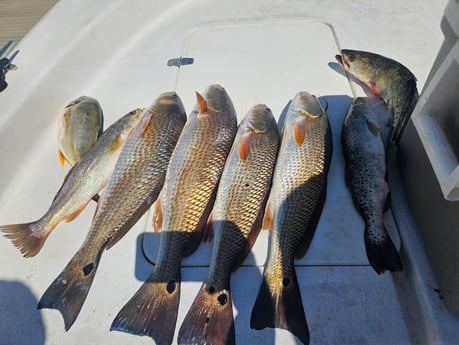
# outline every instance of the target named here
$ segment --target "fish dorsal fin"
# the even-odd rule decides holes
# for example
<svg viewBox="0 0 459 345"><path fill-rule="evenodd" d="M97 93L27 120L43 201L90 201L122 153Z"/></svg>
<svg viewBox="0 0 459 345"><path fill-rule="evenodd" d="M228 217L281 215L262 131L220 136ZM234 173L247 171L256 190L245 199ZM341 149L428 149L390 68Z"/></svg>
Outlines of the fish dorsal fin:
<svg viewBox="0 0 459 345"><path fill-rule="evenodd" d="M152 226L154 232L158 232L161 230L163 222L163 214L160 201L159 199L154 203L153 207L154 213L153 211Z"/></svg>
<svg viewBox="0 0 459 345"><path fill-rule="evenodd" d="M58 147L58 153L57 151L59 160L61 166L64 166L65 162L65 158L61 150Z"/></svg>
<svg viewBox="0 0 459 345"><path fill-rule="evenodd" d="M379 124L372 119L368 118L367 117L366 122L367 126L370 131L374 136L378 136L380 135L380 131Z"/></svg>
<svg viewBox="0 0 459 345"><path fill-rule="evenodd" d="M254 134L252 131L248 131L241 135L238 145L238 153L239 157L242 161L246 161L247 158L250 152L250 149L252 141Z"/></svg>
<svg viewBox="0 0 459 345"><path fill-rule="evenodd" d="M143 115L141 119L141 132L140 130L141 135L144 135L148 128L152 118L154 112L148 111L148 113Z"/></svg>
<svg viewBox="0 0 459 345"><path fill-rule="evenodd" d="M270 202L268 201L267 205L266 206L264 215L262 223L262 229L265 230L272 230L273 226L273 219Z"/></svg>
<svg viewBox="0 0 459 345"><path fill-rule="evenodd" d="M198 112L198 116L201 115L206 114L208 110L208 106L207 102L202 95L198 92L196 92L196 104Z"/></svg>
<svg viewBox="0 0 459 345"><path fill-rule="evenodd" d="M292 135L293 133L293 138L297 146L301 146L303 143L305 139L307 130L307 119L302 116L296 119L294 124L293 126L293 130Z"/></svg>
<svg viewBox="0 0 459 345"><path fill-rule="evenodd" d="M211 213L208 219L204 230L203 237L203 242L212 242L214 237L214 230L213 213Z"/></svg>

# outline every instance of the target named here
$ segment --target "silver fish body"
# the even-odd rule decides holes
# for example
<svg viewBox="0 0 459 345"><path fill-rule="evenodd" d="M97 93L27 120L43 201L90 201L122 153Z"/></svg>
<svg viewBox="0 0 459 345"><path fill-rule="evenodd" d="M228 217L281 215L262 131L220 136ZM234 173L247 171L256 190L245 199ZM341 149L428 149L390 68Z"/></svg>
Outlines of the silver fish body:
<svg viewBox="0 0 459 345"><path fill-rule="evenodd" d="M384 225L383 217L389 193L389 187L386 181L386 151L378 119L365 98L355 98L344 120L342 132L342 145L345 162L345 171L346 183L352 195L355 207L361 215L365 222L365 230L364 234L366 250L369 261L375 271L379 274L386 270L395 271L403 270L399 255Z"/></svg>
<svg viewBox="0 0 459 345"><path fill-rule="evenodd" d="M261 103L250 110L240 124L220 181L215 201L207 227L207 238L213 240L213 246L209 272L180 329L178 339L178 344L200 343L223 344L233 344L235 339L231 292L229 283L231 274L242 262L250 250L258 235L265 204L270 186L279 143L279 134L276 122L270 110Z"/></svg>
<svg viewBox="0 0 459 345"><path fill-rule="evenodd" d="M103 124L104 120L102 108L96 99L86 96L81 96L68 104L65 108L59 123L58 140L58 157L62 166L66 160L70 166L74 166L83 156L100 136L103 132Z"/></svg>
<svg viewBox="0 0 459 345"><path fill-rule="evenodd" d="M175 92L167 92L160 95L150 108L146 109L124 145L103 196L98 203L98 208L85 241L66 267L46 291L39 302L38 308L52 308L60 311L64 319L66 331L70 328L77 317L88 293L96 272L102 252L112 246L124 236L156 199L163 185L169 160L186 120L186 115L181 100Z"/></svg>
<svg viewBox="0 0 459 345"><path fill-rule="evenodd" d="M75 164L67 174L63 183L46 213L39 220L29 223L0 226L0 229L26 257L33 256L39 252L50 233L62 221L69 222L79 215L91 199L104 188L110 178L122 148L130 132L140 116L141 110L137 109L125 115L108 128L94 145L90 148L85 156Z"/></svg>
<svg viewBox="0 0 459 345"><path fill-rule="evenodd" d="M328 171L332 154L332 141L330 125L326 114L315 97L306 92L300 92L293 99L286 115L279 152L273 176L273 180L262 227L271 230L271 240L267 263L264 271L263 282L253 309L251 319L251 328L262 329L266 327L287 329L295 335L306 345L309 341L309 333L294 267L294 258L303 256L311 240L325 201Z"/></svg>
<svg viewBox="0 0 459 345"><path fill-rule="evenodd" d="M180 268L181 258L192 253L197 247L201 239L201 234L209 214L217 185L220 178L237 129L237 121L234 107L224 88L218 85L211 85L204 92L202 96L197 92L197 105L190 115L172 156L169 166L164 187L154 207L154 231L161 231L160 244L154 271L150 275L142 286L118 314L112 324L112 329L140 335L151 336L157 344L170 344L173 338L180 296Z"/></svg>

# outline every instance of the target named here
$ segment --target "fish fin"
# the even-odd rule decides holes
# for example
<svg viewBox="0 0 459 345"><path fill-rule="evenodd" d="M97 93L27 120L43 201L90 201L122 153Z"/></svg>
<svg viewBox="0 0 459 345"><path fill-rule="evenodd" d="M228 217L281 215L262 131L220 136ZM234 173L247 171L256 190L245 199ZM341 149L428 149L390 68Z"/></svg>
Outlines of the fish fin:
<svg viewBox="0 0 459 345"><path fill-rule="evenodd" d="M366 120L367 127L372 134L377 137L381 135L380 132L380 128L378 124L378 123L375 122L368 118Z"/></svg>
<svg viewBox="0 0 459 345"><path fill-rule="evenodd" d="M254 134L251 130L241 135L238 145L238 155L241 161L246 161L248 156L250 152L251 144Z"/></svg>
<svg viewBox="0 0 459 345"><path fill-rule="evenodd" d="M207 113L208 109L208 105L206 100L204 98L200 93L196 92L196 104L198 112L198 114L203 114Z"/></svg>
<svg viewBox="0 0 459 345"><path fill-rule="evenodd" d="M60 274L47 289L41 298L36 309L41 309L45 308L58 310L62 315L64 320L65 330L68 331L76 320L86 298L94 278L100 258L101 252L91 261L82 260L80 252L77 252Z"/></svg>
<svg viewBox="0 0 459 345"><path fill-rule="evenodd" d="M229 288L222 290L209 293L209 289L214 288L206 283L204 283L185 317L178 334L178 344L218 344L235 345L235 332L232 305L231 294Z"/></svg>
<svg viewBox="0 0 459 345"><path fill-rule="evenodd" d="M21 224L16 224L0 226L0 231L3 232L5 237L11 240L11 241L20 251L24 257L31 257L36 255L40 251L43 246L45 241L50 233L52 229L48 231L39 231L35 230L36 222L29 223Z"/></svg>
<svg viewBox="0 0 459 345"><path fill-rule="evenodd" d="M134 295L119 312L112 323L110 331L119 331L141 336L148 336L152 338L157 345L171 345L173 339L177 317L180 298L180 266L174 277L167 279L155 279L155 270Z"/></svg>
<svg viewBox="0 0 459 345"><path fill-rule="evenodd" d="M89 202L89 201L85 203L79 206L80 207L71 213L66 215L63 219L66 223L68 223L74 220L74 219L78 217L85 208Z"/></svg>
<svg viewBox="0 0 459 345"><path fill-rule="evenodd" d="M58 156L59 160L61 166L64 166L65 165L65 161L66 161L64 156L61 150L59 148L57 154L58 152Z"/></svg>
<svg viewBox="0 0 459 345"><path fill-rule="evenodd" d="M144 114L141 119L141 128L140 132L143 136L146 132L148 128L154 112L148 111L148 113Z"/></svg>
<svg viewBox="0 0 459 345"><path fill-rule="evenodd" d="M273 218L271 208L269 201L268 202L265 211L262 223L262 229L267 230L272 230L273 226Z"/></svg>
<svg viewBox="0 0 459 345"><path fill-rule="evenodd" d="M211 214L208 219L207 223L204 230L203 237L203 242L212 242L214 237L213 217L213 214Z"/></svg>
<svg viewBox="0 0 459 345"><path fill-rule="evenodd" d="M298 259L302 258L306 253L310 245L314 235L316 229L319 222L326 198L327 186L325 185L323 190L318 201L317 202L308 224L305 231L304 230L303 236L296 249L295 256Z"/></svg>
<svg viewBox="0 0 459 345"><path fill-rule="evenodd" d="M388 270L394 272L402 271L402 265L400 256L391 239L388 233L379 244L374 243L369 237L369 233L367 227L365 230L365 243L366 251L369 262L378 275Z"/></svg>
<svg viewBox="0 0 459 345"><path fill-rule="evenodd" d="M163 216L162 209L160 201L160 199L157 199L153 206L154 213L153 211L152 226L154 232L160 232L162 227L163 221Z"/></svg>
<svg viewBox="0 0 459 345"><path fill-rule="evenodd" d="M370 81L370 87L373 93L378 96L381 97L382 97L381 91L380 91L376 85L376 83L372 81Z"/></svg>
<svg viewBox="0 0 459 345"><path fill-rule="evenodd" d="M300 339L305 344L309 344L309 331L306 319L296 276L292 269L292 277L284 277L280 283L282 286L270 286L265 276L260 289L256 301L252 310L250 325L252 329L260 330L266 328L278 328L287 330Z"/></svg>
<svg viewBox="0 0 459 345"><path fill-rule="evenodd" d="M293 138L297 146L301 146L303 143L305 139L307 130L306 126L308 121L304 118L299 117L295 122L293 128Z"/></svg>

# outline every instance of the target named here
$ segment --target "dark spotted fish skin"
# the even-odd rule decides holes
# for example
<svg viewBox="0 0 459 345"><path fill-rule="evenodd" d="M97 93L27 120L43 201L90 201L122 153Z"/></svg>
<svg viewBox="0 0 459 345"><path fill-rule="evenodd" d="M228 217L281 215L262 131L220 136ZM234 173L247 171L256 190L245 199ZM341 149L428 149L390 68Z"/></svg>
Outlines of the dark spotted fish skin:
<svg viewBox="0 0 459 345"><path fill-rule="evenodd" d="M346 71L350 72L353 76L368 86L375 94L383 99L392 115L392 129L389 140L390 145L398 145L401 137L409 121L411 115L416 105L418 97L418 93L416 85L416 78L410 70L398 62L394 60L371 52L343 49L340 55L336 55L336 58Z"/></svg>
<svg viewBox="0 0 459 345"><path fill-rule="evenodd" d="M352 195L355 206L365 221L365 230L364 234L367 254L370 263L376 272L380 274L387 270L394 271L401 271L402 267L399 255L384 225L383 217L389 193L389 187L386 181L386 156L384 143L378 119L372 111L366 98L355 98L345 118L342 131L342 145L345 162L345 176L347 185Z"/></svg>

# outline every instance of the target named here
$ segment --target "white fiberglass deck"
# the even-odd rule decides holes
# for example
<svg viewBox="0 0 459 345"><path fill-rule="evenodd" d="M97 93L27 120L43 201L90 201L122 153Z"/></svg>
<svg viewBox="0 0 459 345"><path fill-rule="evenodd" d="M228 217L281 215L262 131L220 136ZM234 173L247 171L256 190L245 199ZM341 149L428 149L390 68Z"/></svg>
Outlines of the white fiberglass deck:
<svg viewBox="0 0 459 345"><path fill-rule="evenodd" d="M283 1L237 1L217 3L213 1L64 1L59 2L18 46L21 52L15 61L20 68L6 76L10 85L0 96L0 146L3 152L0 161L0 224L28 222L40 217L50 204L67 171L59 166L56 153L58 117L67 102L81 95L96 97L103 107L106 127L122 115L138 106L148 106L161 91L177 90L189 114L194 103L194 93L215 82L223 85L233 100L240 120L251 106L257 103L266 103L277 117L297 91L306 90L326 101L333 132L334 149L326 205L309 252L298 264L297 269L312 344L443 344L453 340L451 328L455 321L448 319L441 304L433 302L435 282L431 277L414 229L410 228L409 213L402 206L403 196L400 184L392 186L399 209L394 212L401 231L404 273L377 275L368 264L363 243L363 223L353 208L350 197L344 185L340 133L342 120L354 93L346 78L334 69L334 56L342 48L369 50L394 58L408 66L418 78L418 90L422 87L442 40L439 24L446 1L401 3L397 1L371 2ZM103 254L97 275L79 316L71 329L65 333L61 314L55 310L36 310L37 301L82 243L90 224L95 205L91 204L75 221L56 228L37 257L24 259L7 239L0 238L0 344L152 344L152 339L108 331L114 316L138 288L152 269L158 237L150 233L150 218L144 216L117 245ZM262 233L244 265L234 274L231 282L235 312L236 344L299 344L290 333L280 330L252 331L249 326L250 314L261 281L262 267L266 256L267 234ZM180 309L176 327L177 331L206 273L209 247L204 245L192 256L184 260ZM194 58L194 64L179 67L167 67L167 60L181 56ZM392 212L387 213L387 226L398 234ZM437 312L427 326L424 313Z"/></svg>

